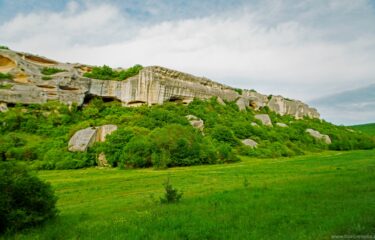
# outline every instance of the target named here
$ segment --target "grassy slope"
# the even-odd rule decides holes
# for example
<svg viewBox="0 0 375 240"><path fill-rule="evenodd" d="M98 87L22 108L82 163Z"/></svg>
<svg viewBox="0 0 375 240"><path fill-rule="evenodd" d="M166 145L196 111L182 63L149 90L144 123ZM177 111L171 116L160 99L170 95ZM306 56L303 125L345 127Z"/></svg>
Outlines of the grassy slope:
<svg viewBox="0 0 375 240"><path fill-rule="evenodd" d="M52 171L40 171L39 176L53 184L59 197L58 207L61 211L59 219L43 228L15 236L19 239L176 239L330 239L330 235L375 233L375 150L369 151L333 152L290 158L260 160L245 158L240 163L223 165L199 166L159 170L145 169L137 170L95 169ZM173 205L160 205L153 200L162 195L162 183L169 175L173 185L185 192L181 203ZM244 178L248 180L250 186L246 186Z"/></svg>
<svg viewBox="0 0 375 240"><path fill-rule="evenodd" d="M365 124L352 126L350 127L356 130L358 130L373 136L375 136L375 123L368 123L370 124Z"/></svg>

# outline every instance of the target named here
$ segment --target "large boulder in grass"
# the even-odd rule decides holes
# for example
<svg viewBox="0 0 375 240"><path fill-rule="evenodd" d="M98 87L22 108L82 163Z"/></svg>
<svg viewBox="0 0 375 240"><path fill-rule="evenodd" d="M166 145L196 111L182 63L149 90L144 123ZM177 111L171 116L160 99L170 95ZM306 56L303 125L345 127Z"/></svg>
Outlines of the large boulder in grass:
<svg viewBox="0 0 375 240"><path fill-rule="evenodd" d="M200 130L202 133L204 129L204 121L201 119L193 115L189 115L185 116L193 127Z"/></svg>
<svg viewBox="0 0 375 240"><path fill-rule="evenodd" d="M74 152L83 152L85 151L96 142L104 142L107 135L111 134L113 131L117 130L117 126L109 124L110 125L105 125L97 127L91 127L83 129L78 131L73 135L69 141L68 146L68 150Z"/></svg>
<svg viewBox="0 0 375 240"><path fill-rule="evenodd" d="M329 136L324 134L321 134L320 132L313 129L306 129L306 132L311 136L316 139L324 141L327 144L331 144L331 140Z"/></svg>
<svg viewBox="0 0 375 240"><path fill-rule="evenodd" d="M258 144L258 143L251 139L245 139L240 141L246 146L248 146L252 148L256 148Z"/></svg>
<svg viewBox="0 0 375 240"><path fill-rule="evenodd" d="M256 117L255 118L261 121L263 125L270 126L272 126L272 122L268 114L258 114L254 116Z"/></svg>

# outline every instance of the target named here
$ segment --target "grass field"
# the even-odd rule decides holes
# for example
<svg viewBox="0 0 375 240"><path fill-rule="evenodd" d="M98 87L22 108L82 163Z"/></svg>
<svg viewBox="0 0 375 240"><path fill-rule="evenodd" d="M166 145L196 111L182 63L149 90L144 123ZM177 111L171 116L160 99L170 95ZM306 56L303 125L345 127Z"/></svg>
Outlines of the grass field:
<svg viewBox="0 0 375 240"><path fill-rule="evenodd" d="M58 205L60 217L40 228L12 236L18 239L329 239L336 235L375 235L375 150L367 151L333 152L291 158L271 159L258 159L242 158L242 162L232 164L176 168L165 170L142 169L138 170L95 169L52 171L42 171L38 173L41 178L51 182L59 198ZM162 205L157 202L163 193L163 183L168 176L175 187L184 191L182 201L176 204Z"/></svg>
<svg viewBox="0 0 375 240"><path fill-rule="evenodd" d="M373 136L375 136L375 123L368 123L370 124L365 124L352 126L350 127L356 130L358 130Z"/></svg>

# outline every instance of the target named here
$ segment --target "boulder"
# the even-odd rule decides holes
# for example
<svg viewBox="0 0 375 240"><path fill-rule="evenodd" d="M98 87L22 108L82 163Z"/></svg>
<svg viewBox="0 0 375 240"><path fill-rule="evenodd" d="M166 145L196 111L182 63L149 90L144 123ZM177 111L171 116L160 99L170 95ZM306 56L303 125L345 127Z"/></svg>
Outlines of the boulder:
<svg viewBox="0 0 375 240"><path fill-rule="evenodd" d="M241 140L241 141L243 144L252 148L256 148L257 146L257 142L253 141L255 140L249 139L243 139L245 140Z"/></svg>
<svg viewBox="0 0 375 240"><path fill-rule="evenodd" d="M246 110L247 104L246 100L243 98L239 98L236 102L236 104L238 107L240 111L242 111Z"/></svg>
<svg viewBox="0 0 375 240"><path fill-rule="evenodd" d="M110 124L106 125L105 125L98 127L97 134L97 141L100 142L104 142L107 135L108 135L117 130L119 128L115 125Z"/></svg>
<svg viewBox="0 0 375 240"><path fill-rule="evenodd" d="M316 139L324 141L327 144L331 144L331 140L329 136L327 135L321 134L320 132L313 129L306 129L306 132L310 134L310 136L311 136Z"/></svg>
<svg viewBox="0 0 375 240"><path fill-rule="evenodd" d="M69 141L68 146L68 150L74 152L80 151L81 152L85 151L96 142L104 142L107 135L111 134L113 131L117 130L117 126L115 125L102 125L104 126L86 128L78 131L73 135Z"/></svg>
<svg viewBox="0 0 375 240"><path fill-rule="evenodd" d="M284 128L288 127L288 125L284 123L278 123L280 122L276 123L276 126Z"/></svg>
<svg viewBox="0 0 375 240"><path fill-rule="evenodd" d="M7 104L2 102L0 102L0 112L7 112L8 110Z"/></svg>
<svg viewBox="0 0 375 240"><path fill-rule="evenodd" d="M195 128L200 130L202 133L204 129L204 121L201 119L193 115L188 115L186 116L185 116L189 121L191 125Z"/></svg>
<svg viewBox="0 0 375 240"><path fill-rule="evenodd" d="M109 165L104 153L102 151L97 158L97 165L100 167L109 167Z"/></svg>
<svg viewBox="0 0 375 240"><path fill-rule="evenodd" d="M217 98L217 102L221 105L225 106L226 105L222 98L218 97Z"/></svg>
<svg viewBox="0 0 375 240"><path fill-rule="evenodd" d="M81 152L85 151L96 142L96 138L97 128L93 127L90 127L77 131L69 141L68 146L68 150L74 152Z"/></svg>
<svg viewBox="0 0 375 240"><path fill-rule="evenodd" d="M254 116L256 117L255 118L261 121L263 125L270 126L272 126L272 122L268 114L258 114Z"/></svg>

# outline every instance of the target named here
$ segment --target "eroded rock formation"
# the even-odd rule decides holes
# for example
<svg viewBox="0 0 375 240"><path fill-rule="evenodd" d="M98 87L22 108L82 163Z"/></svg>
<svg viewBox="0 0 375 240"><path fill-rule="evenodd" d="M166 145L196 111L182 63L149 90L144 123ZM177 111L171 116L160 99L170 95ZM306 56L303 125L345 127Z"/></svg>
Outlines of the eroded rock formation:
<svg viewBox="0 0 375 240"><path fill-rule="evenodd" d="M316 139L324 141L327 144L331 144L331 140L329 136L324 134L321 134L320 132L313 129L306 129L306 132L311 136Z"/></svg>
<svg viewBox="0 0 375 240"><path fill-rule="evenodd" d="M97 127L91 127L83 129L78 131L73 135L69 141L68 146L68 150L74 152L81 152L85 151L96 142L104 142L106 138L106 136L117 130L117 126L116 125L108 124L110 125L105 125Z"/></svg>
<svg viewBox="0 0 375 240"><path fill-rule="evenodd" d="M254 91L244 90L241 95L231 87L215 82L203 77L199 77L157 66L145 67L135 76L122 81L100 80L83 77L84 72L90 71L92 67L79 64L62 63L42 57L24 53L0 49L0 72L12 75L12 79L2 79L0 84L7 84L10 88L0 90L0 102L29 104L38 103L44 103L51 100L56 100L69 105L75 103L82 106L86 97L96 96L121 101L124 106L138 106L142 104L161 104L168 101L174 101L189 104L194 98L207 99L215 96L222 105L226 101L235 101L241 110L249 108L257 109L267 106L272 110L282 115L287 114L300 118L307 116L314 118L319 118L318 111L299 101L286 99L280 96L274 96L270 98ZM45 67L52 67L65 70L50 76L44 76L41 71Z"/></svg>

